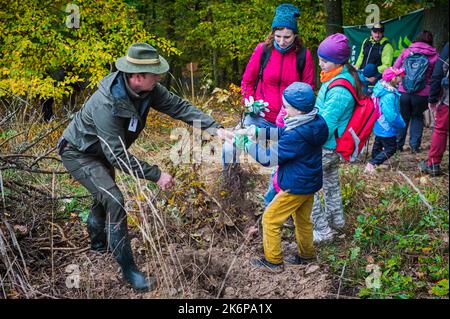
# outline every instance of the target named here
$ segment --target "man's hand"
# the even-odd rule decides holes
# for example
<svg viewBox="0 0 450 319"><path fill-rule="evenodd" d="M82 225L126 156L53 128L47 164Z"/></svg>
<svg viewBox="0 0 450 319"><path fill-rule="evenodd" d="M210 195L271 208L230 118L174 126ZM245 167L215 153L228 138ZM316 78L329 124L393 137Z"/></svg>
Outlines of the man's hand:
<svg viewBox="0 0 450 319"><path fill-rule="evenodd" d="M163 190L165 190L174 186L174 182L175 183L173 178L171 175L164 172L161 172L161 174L159 179L157 182L158 186Z"/></svg>
<svg viewBox="0 0 450 319"><path fill-rule="evenodd" d="M229 131L228 131L225 129L221 128L217 130L217 135L221 140L225 140L231 142L234 136L233 132Z"/></svg>

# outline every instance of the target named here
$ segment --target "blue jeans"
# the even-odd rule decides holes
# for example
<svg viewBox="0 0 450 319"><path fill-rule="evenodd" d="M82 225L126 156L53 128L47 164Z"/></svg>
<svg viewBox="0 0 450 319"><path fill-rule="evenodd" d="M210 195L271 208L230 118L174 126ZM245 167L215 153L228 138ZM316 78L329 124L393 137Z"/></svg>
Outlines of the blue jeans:
<svg viewBox="0 0 450 319"><path fill-rule="evenodd" d="M222 163L224 167L230 164L234 164L239 163L239 158L241 150L237 149L233 144L228 142L224 142L222 146ZM275 124L264 119L263 117L246 115L244 119L244 124L243 122L244 127L248 127L254 125L261 128L265 128L270 127L275 128L276 126Z"/></svg>

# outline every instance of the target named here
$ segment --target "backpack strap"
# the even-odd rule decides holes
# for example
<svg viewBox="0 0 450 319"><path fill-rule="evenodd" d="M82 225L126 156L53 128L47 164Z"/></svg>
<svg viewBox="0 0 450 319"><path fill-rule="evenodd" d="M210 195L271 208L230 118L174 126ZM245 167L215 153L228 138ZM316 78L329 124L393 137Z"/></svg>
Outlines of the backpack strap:
<svg viewBox="0 0 450 319"><path fill-rule="evenodd" d="M263 46L263 49L260 60L260 66L257 78L254 86L254 90L256 91L259 81L263 80L262 79L263 73L264 68L266 67L272 51L272 48L268 48L265 43Z"/></svg>
<svg viewBox="0 0 450 319"><path fill-rule="evenodd" d="M328 85L325 95L325 97L329 90L337 86L343 87L347 89L352 95L355 101L356 102L354 103L359 105L359 99L357 96L355 88L353 86L347 79L343 78L339 78L334 80Z"/></svg>
<svg viewBox="0 0 450 319"><path fill-rule="evenodd" d="M334 80L328 85L327 90L325 93L325 97L328 92L331 89L338 86L346 88L352 95L352 96L355 101L355 106L359 104L359 100L356 94L356 91L352 84L346 79L342 78L339 78ZM339 138L338 132L336 127L336 130L334 131L334 135L336 139Z"/></svg>
<svg viewBox="0 0 450 319"><path fill-rule="evenodd" d="M302 81L302 76L305 65L306 59L306 47L304 46L302 46L297 54L296 59L296 63L297 71L299 75L299 77Z"/></svg>

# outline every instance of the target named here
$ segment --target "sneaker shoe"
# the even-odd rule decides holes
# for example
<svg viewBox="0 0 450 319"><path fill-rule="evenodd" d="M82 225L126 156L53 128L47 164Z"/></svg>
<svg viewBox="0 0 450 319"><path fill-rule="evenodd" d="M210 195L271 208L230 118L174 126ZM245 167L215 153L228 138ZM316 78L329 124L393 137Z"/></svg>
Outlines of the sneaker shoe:
<svg viewBox="0 0 450 319"><path fill-rule="evenodd" d="M331 228L329 228L326 230L321 232L319 231L313 230L313 241L316 243L325 242L333 240L335 233Z"/></svg>
<svg viewBox="0 0 450 319"><path fill-rule="evenodd" d="M293 265L305 265L310 263L315 262L316 259L314 258L303 258L301 257L297 254L293 255L291 255L285 258L284 261L285 263Z"/></svg>
<svg viewBox="0 0 450 319"><path fill-rule="evenodd" d="M281 264L276 264L269 262L265 257L261 257L259 258L255 258L250 261L250 263L253 267L272 272L279 273L277 272L281 272L284 270L284 266L281 262Z"/></svg>
<svg viewBox="0 0 450 319"><path fill-rule="evenodd" d="M376 172L375 166L369 162L366 166L364 172L367 173L371 174L375 174Z"/></svg>
<svg viewBox="0 0 450 319"><path fill-rule="evenodd" d="M420 161L419 164L419 168L421 172L428 174L432 176L437 176L441 174L441 171L440 164L428 165L427 161Z"/></svg>

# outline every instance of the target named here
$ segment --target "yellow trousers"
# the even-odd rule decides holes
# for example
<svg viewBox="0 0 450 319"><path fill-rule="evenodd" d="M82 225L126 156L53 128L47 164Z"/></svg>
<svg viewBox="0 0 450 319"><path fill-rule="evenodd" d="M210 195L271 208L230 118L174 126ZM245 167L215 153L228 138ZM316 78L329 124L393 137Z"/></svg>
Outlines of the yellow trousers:
<svg viewBox="0 0 450 319"><path fill-rule="evenodd" d="M314 194L302 195L291 194L281 191L272 201L265 211L262 218L263 232L263 244L265 257L270 263L279 264L283 262L281 243L282 228L287 219L292 215L295 227L295 234L298 247L298 253L300 257L307 258L313 258L315 254L313 242L313 225L311 219L311 214L314 198Z"/></svg>

